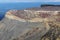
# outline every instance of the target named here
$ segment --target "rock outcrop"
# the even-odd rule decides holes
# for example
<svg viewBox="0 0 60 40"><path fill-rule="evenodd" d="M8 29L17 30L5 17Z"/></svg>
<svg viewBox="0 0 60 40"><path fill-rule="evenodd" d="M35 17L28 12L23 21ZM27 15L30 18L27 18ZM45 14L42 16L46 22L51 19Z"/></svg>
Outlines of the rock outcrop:
<svg viewBox="0 0 60 40"><path fill-rule="evenodd" d="M30 17L25 19L26 18L20 17L20 14L19 15L15 15L19 13L15 13L15 12L18 12L13 10L13 11L9 11L6 14L3 20L0 21L0 40L12 40L23 34L24 37L24 34L26 34L27 33L27 30L29 32L29 31L32 31L31 35L32 34L32 36L29 34L28 35L25 35L25 37L27 37L27 38L23 38L23 39L28 40L28 39L31 40L30 37L32 38L32 40L37 38L36 37L38 37L39 36L39 39L40 39L40 37L42 37L42 35L44 35L50 29L46 27L48 25L46 24L41 21L40 20L39 18L36 18L36 20L35 20L35 17L29 16L29 14L26 14L27 15L27 17ZM37 30L33 33L33 30L35 27L39 28L39 30ZM24 15L21 15L21 16L24 16L25 17L25 14L24 14L25 13L23 10L24 13L20 13ZM36 36L32 38L32 36ZM34 34L37 34L37 35L34 35ZM14 15L13 13L15 13ZM31 17L32 19L30 19ZM40 35L40 33L42 34ZM30 15L32 14L32 13ZM42 29L44 29L42 30ZM40 32L40 31L42 31ZM23 34L23 33L25 33ZM29 38L27 39L27 38ZM20 11L19 11L20 12ZM33 15L34 15L34 14ZM37 20L38 19L38 20ZM45 30L45 31L44 31ZM29 35L30 35L30 36ZM38 38L37 39L38 39Z"/></svg>
<svg viewBox="0 0 60 40"><path fill-rule="evenodd" d="M6 12L6 14L5 17L3 18L3 20L0 21L0 40L41 40L42 38L44 38L44 37L48 37L48 36L46 36L47 35L50 34L49 36L51 35L50 33L52 28L53 28L52 26L54 26L54 28L58 26L55 26L55 24L54 23L56 23L58 25L59 28L60 28L60 26L59 25L60 25L60 11L57 11L57 10L54 11L54 10L52 11L49 10L49 11L43 9L43 10L31 10L31 9L26 9L26 10L10 10L10 11ZM54 31L55 29L52 30L52 32L56 33ZM59 35L60 35L59 32L60 32L60 30L59 31L57 30ZM50 25L51 22L53 22L53 25L52 24ZM59 24L59 25L58 24ZM52 25L52 26L51 26ZM48 33L48 34L47 33ZM52 33L53 34L53 33ZM55 36L54 36L55 37Z"/></svg>

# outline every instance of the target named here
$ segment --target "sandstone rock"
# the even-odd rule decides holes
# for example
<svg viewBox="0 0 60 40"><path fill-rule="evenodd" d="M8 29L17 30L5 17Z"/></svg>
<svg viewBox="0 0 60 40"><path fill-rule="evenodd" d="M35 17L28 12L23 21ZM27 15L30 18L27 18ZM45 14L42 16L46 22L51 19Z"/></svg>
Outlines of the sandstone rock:
<svg viewBox="0 0 60 40"><path fill-rule="evenodd" d="M58 15L60 15L59 11L57 11L53 9L53 11L49 11L52 9L48 10L48 9L52 7L47 7L47 11L46 9L45 11L46 8L42 8L38 10L39 9L33 10L29 9L23 10L11 10L7 12L3 20L0 21L0 40L40 40L42 36L46 37L44 35L49 32L51 27L48 25L49 22L58 22L60 26L60 16ZM57 8L59 7L55 7L53 8ZM59 25L58 27L60 27ZM42 11L42 9L43 9L43 10ZM53 23L53 24L54 24L55 23ZM54 31L54 30L53 29L53 31Z"/></svg>
<svg viewBox="0 0 60 40"><path fill-rule="evenodd" d="M40 31L37 30L34 33L33 32L31 34L32 34L32 37L31 37L31 35L30 36L27 35L27 36L24 36L27 37L27 38L24 39L27 40L27 38L30 40L31 40L31 38L32 38L32 40L34 39L36 39L37 36L37 39L39 40L41 36L43 36L50 29L45 26L48 26L44 23L43 22L40 22L37 20L36 22L34 20L32 21L31 19L27 20L23 18L19 17L14 14L12 14L17 12L17 10L14 10L14 11L10 11L6 13L6 14L3 20L0 21L0 40L13 40L14 38L17 38L19 36L23 34L23 37L25 33L27 33L27 31L31 30L32 32L33 28L38 27L40 29ZM27 14L27 17L29 14ZM25 16L25 14L23 14ZM34 35L37 34L37 35ZM39 38L38 38L39 35ZM34 37L34 36L36 36ZM13 13L12 12L13 12ZM19 14L20 15L20 14ZM29 17L30 18L30 17ZM34 21L34 22L33 21ZM41 32L40 32L41 31ZM35 33L35 34L34 33ZM31 37L31 38L30 38ZM33 38L32 38L33 37Z"/></svg>

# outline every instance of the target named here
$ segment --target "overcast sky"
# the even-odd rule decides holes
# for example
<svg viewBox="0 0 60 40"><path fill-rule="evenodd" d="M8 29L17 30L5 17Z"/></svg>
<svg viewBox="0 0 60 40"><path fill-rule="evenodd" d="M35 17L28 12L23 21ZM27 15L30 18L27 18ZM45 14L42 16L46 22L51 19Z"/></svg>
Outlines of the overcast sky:
<svg viewBox="0 0 60 40"><path fill-rule="evenodd" d="M11 2L60 2L60 0L0 0L0 3L4 3Z"/></svg>

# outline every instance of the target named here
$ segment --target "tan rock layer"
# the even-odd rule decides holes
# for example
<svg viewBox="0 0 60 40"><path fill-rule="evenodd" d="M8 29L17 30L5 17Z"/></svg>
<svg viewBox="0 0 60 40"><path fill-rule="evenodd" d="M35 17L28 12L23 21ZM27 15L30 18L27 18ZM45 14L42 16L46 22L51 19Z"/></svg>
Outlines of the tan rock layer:
<svg viewBox="0 0 60 40"><path fill-rule="evenodd" d="M46 26L45 27L42 26L43 29L40 28L39 26L38 28L35 28L31 30L28 30L29 31L23 34L22 36L18 37L17 39L13 39L13 40L40 40L42 36L42 39L46 37L46 38L49 37L49 39L53 40L53 39L55 40L54 38L55 38L56 36L58 36L58 33L60 35L60 33L59 33L60 31L58 31L59 29L58 28L60 28L59 24L60 25L60 14L59 11L33 11L33 10L23 10L21 11L21 10L12 10L7 12L7 14L6 17L10 18L10 19L15 19L15 20L18 20L22 22L24 21L24 22L42 22L45 23ZM51 25L49 23L52 23ZM52 36L52 39L50 37ZM59 27L57 28L57 26ZM57 34L55 34L57 32ZM53 22L55 22L53 23ZM51 25L53 25L51 26ZM53 30L51 31L51 30ZM50 32L52 32L50 33ZM55 36L55 35L57 35ZM54 38L53 37L54 36ZM9 17L10 16L10 17ZM56 24L55 23L56 23ZM31 24L32 25L32 24ZM54 26L54 27L53 27ZM52 36L53 35L53 36Z"/></svg>

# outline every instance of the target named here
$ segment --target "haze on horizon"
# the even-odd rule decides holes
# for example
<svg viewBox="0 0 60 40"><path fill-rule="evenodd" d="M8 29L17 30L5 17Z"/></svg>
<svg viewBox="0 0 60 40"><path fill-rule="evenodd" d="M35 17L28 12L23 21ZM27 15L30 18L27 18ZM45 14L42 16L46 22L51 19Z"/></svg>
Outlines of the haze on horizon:
<svg viewBox="0 0 60 40"><path fill-rule="evenodd" d="M0 0L0 3L8 3L11 2L9 3L14 2L60 2L60 0Z"/></svg>

